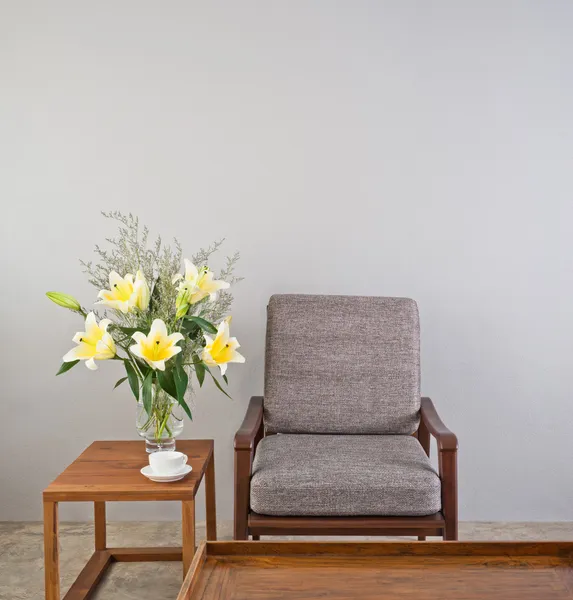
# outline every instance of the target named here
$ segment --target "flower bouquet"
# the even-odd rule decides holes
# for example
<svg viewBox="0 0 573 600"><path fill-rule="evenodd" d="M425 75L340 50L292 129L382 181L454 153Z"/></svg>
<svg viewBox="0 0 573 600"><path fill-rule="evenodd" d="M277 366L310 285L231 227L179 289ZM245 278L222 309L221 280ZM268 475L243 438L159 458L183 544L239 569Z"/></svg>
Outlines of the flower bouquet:
<svg viewBox="0 0 573 600"><path fill-rule="evenodd" d="M159 236L150 249L147 244L150 231L145 227L141 232L137 217L114 212L102 215L120 222L119 237L107 240L113 249L105 251L96 245L99 263L81 262L91 282L99 291L95 305L103 308L103 314L85 310L74 297L58 292L48 292L47 296L55 303L80 315L85 319L84 328L72 338L76 346L66 353L57 375L67 372L82 360L90 370L97 370L99 361L110 360L122 361L126 374L115 384L115 388L126 381L138 403L136 424L139 435L145 439L148 452L175 449L175 438L182 432L184 414L192 418L188 400L192 391L193 374L201 388L208 374L221 392L228 395L223 386L227 384L226 370L229 362L243 363L245 359L237 350L240 344L229 332L231 318L228 314L233 298L228 290L231 284L240 280L233 275L238 253L228 259L226 265L216 279L207 262L222 242L217 242L205 250L201 250L190 260L184 260L180 243L175 239L174 248L164 245ZM220 367L221 382L215 374L213 367ZM184 273L179 272L183 261Z"/></svg>

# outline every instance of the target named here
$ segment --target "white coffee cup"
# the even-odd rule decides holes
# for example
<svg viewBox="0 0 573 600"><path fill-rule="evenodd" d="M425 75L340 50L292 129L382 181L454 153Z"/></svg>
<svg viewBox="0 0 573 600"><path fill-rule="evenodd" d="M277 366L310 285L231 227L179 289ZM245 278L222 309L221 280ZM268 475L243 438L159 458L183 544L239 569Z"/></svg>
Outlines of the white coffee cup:
<svg viewBox="0 0 573 600"><path fill-rule="evenodd" d="M160 451L149 454L149 462L153 472L159 475L169 475L179 473L183 470L188 460L187 455L177 451Z"/></svg>

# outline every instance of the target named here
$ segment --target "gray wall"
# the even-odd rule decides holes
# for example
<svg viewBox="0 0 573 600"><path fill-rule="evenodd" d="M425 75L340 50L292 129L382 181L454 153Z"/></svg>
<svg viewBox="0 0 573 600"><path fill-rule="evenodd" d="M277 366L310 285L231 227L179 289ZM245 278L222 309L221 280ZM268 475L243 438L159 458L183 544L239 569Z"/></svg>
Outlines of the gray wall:
<svg viewBox="0 0 573 600"><path fill-rule="evenodd" d="M228 250L241 249L243 282L236 290L234 328L249 362L230 368L233 403L209 388L196 396L196 418L185 434L216 439L219 517L232 516L232 438L251 394L262 392L265 303L272 292L408 295L419 301L423 333L423 385L460 439L460 510L462 519L573 520L570 430L573 417L570 377L573 360L571 230L573 3L565 1L383 1L101 2L0 0L0 163L2 295L0 519L40 519L41 489L93 439L134 438L134 406L126 388L110 392L120 366L106 363L95 374L79 367L64 377L53 376L79 322L43 298L44 291L57 288L87 300L94 295L76 262L112 231L98 214L101 209L134 211L157 232L181 238L189 255L212 240L226 235ZM178 518L177 506L117 505L112 518ZM87 518L90 507L80 504L63 509L63 519Z"/></svg>

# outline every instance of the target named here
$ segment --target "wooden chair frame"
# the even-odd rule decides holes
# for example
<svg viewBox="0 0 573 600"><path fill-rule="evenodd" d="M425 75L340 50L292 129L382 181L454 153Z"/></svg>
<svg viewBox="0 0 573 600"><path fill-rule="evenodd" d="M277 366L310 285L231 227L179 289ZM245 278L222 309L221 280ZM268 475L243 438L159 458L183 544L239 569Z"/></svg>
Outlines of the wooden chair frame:
<svg viewBox="0 0 573 600"><path fill-rule="evenodd" d="M251 398L244 421L235 436L234 444L235 452L234 465L235 475L234 540L259 539L260 535L323 535L418 536L418 540L424 540L426 536L441 536L446 540L458 540L457 463L457 437L442 422L430 398L426 397L421 398L420 425L415 434L426 453L430 457L430 435L437 439L439 474L441 482L442 510L436 514L420 517L297 517L291 516L281 517L261 515L250 511L250 483L253 461L257 445L265 435L263 415L264 399L260 395Z"/></svg>

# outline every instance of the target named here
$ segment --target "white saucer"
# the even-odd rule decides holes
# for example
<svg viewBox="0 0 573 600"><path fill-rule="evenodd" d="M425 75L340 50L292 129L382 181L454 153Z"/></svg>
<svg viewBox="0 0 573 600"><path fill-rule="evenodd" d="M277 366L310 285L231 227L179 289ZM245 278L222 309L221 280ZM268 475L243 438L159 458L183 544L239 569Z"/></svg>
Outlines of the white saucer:
<svg viewBox="0 0 573 600"><path fill-rule="evenodd" d="M167 474L161 475L155 473L149 464L141 469L141 473L146 477L152 481L159 482L174 482L182 479L192 471L192 467L186 464L182 471L172 474Z"/></svg>

